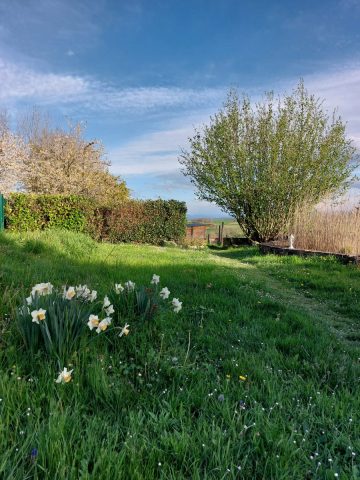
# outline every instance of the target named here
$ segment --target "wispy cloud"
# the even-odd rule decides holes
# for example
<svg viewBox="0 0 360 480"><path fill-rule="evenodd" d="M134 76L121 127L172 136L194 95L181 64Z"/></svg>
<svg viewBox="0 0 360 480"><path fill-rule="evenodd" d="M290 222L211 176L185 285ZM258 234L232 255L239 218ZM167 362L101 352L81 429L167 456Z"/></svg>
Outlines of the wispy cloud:
<svg viewBox="0 0 360 480"><path fill-rule="evenodd" d="M119 110L134 111L165 108L192 108L217 102L223 94L223 90L219 88L215 89L208 88L196 89L173 87L142 87L120 88L92 78L65 74L46 73L38 71L0 59L0 102L15 102L20 100L45 105L59 106L64 105L82 107L90 110L103 111L114 111Z"/></svg>

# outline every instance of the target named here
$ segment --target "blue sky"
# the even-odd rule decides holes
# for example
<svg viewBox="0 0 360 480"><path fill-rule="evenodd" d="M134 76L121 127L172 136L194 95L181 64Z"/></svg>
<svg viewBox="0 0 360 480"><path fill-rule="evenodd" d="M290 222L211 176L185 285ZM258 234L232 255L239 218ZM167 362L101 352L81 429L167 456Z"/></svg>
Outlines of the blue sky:
<svg viewBox="0 0 360 480"><path fill-rule="evenodd" d="M308 89L326 99L326 108L339 107L339 111L348 124L348 133L360 147L360 0L276 1L248 0L154 0L140 1L0 0L0 106L5 107L14 115L34 105L49 111L59 119L63 116L87 122L87 136L102 139L112 164L111 171L124 177L137 198L175 198L187 201L190 215L219 215L218 208L196 200L192 186L181 173L177 160L181 147L185 147L194 127L207 122L210 115L220 107L230 86L235 87L257 99L266 90L289 91L302 76ZM356 194L360 187L357 183L351 193Z"/></svg>

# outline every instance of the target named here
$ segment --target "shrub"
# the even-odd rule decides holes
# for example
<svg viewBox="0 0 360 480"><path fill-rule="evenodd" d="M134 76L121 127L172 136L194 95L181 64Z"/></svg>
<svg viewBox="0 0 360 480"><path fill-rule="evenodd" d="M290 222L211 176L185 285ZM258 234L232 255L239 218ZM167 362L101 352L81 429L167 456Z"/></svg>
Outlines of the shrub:
<svg viewBox="0 0 360 480"><path fill-rule="evenodd" d="M43 195L14 193L9 196L6 204L5 215L6 229L18 231L36 230L54 227L80 232L90 230L92 224L93 208L90 201L82 197L71 195Z"/></svg>
<svg viewBox="0 0 360 480"><path fill-rule="evenodd" d="M164 241L179 241L183 239L185 235L186 221L186 203L173 200L164 201L166 200L158 200L136 201L130 201L119 207L111 209L102 209L103 227L101 234L102 239L114 242L132 242L158 244Z"/></svg>
<svg viewBox="0 0 360 480"><path fill-rule="evenodd" d="M184 238L186 225L186 203L173 200L152 200L140 201L136 200L128 201L121 205L111 207L103 207L83 197L72 195L62 195L30 194L16 193L9 196L6 206L6 229L17 231L41 230L49 228L57 228L88 233L97 240L106 240L112 242L132 242L158 244L162 241L179 241Z"/></svg>

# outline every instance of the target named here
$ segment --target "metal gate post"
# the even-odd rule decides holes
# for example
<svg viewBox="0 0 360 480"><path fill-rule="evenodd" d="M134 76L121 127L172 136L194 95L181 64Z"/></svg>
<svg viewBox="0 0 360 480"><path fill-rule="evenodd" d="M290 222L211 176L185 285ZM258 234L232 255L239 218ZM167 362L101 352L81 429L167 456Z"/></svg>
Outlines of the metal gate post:
<svg viewBox="0 0 360 480"><path fill-rule="evenodd" d="M4 230L5 226L5 200L4 196L0 193L0 231Z"/></svg>

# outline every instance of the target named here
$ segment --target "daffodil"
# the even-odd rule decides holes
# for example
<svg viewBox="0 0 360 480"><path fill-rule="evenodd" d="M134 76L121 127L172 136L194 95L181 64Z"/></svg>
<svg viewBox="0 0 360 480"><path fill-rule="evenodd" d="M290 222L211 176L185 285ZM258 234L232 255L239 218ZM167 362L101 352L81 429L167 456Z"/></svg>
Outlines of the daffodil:
<svg viewBox="0 0 360 480"><path fill-rule="evenodd" d="M129 280L125 284L125 288L129 291L133 291L135 288L135 283Z"/></svg>
<svg viewBox="0 0 360 480"><path fill-rule="evenodd" d="M103 307L106 308L110 306L111 304L111 303L108 297L106 295L104 298Z"/></svg>
<svg viewBox="0 0 360 480"><path fill-rule="evenodd" d="M31 295L33 297L37 296L36 295L40 296L47 295L51 294L53 289L53 285L51 283L47 282L48 283L41 283L37 284L32 288Z"/></svg>
<svg viewBox="0 0 360 480"><path fill-rule="evenodd" d="M27 305L31 305L33 300L33 298L30 294L30 296L26 298Z"/></svg>
<svg viewBox="0 0 360 480"><path fill-rule="evenodd" d="M106 316L107 314L108 316L114 313L114 309L113 305L109 305L106 309L105 307Z"/></svg>
<svg viewBox="0 0 360 480"><path fill-rule="evenodd" d="M98 334L102 331L105 331L107 328L111 323L112 319L109 317L108 317L104 319L99 323L97 328L96 331Z"/></svg>
<svg viewBox="0 0 360 480"><path fill-rule="evenodd" d="M81 298L87 301L91 293L90 290L87 285L79 285L75 287L76 294L78 298Z"/></svg>
<svg viewBox="0 0 360 480"><path fill-rule="evenodd" d="M155 274L154 273L151 281L151 284L155 284L156 286L160 281L160 276L159 276Z"/></svg>
<svg viewBox="0 0 360 480"><path fill-rule="evenodd" d="M120 284L115 284L115 292L118 294L122 293L124 291L124 287Z"/></svg>
<svg viewBox="0 0 360 480"><path fill-rule="evenodd" d="M169 297L170 293L169 289L166 287L164 287L160 292L159 294L161 298L166 299Z"/></svg>
<svg viewBox="0 0 360 480"><path fill-rule="evenodd" d="M89 301L92 302L95 300L96 300L97 296L97 291L93 290L92 290L88 298Z"/></svg>
<svg viewBox="0 0 360 480"><path fill-rule="evenodd" d="M45 310L41 308L39 310L35 310L31 312L32 320L32 322L39 324L39 321L41 321L45 320L46 314L46 310Z"/></svg>
<svg viewBox="0 0 360 480"><path fill-rule="evenodd" d="M240 375L239 378L241 381L246 381L247 379L247 377L242 375Z"/></svg>
<svg viewBox="0 0 360 480"><path fill-rule="evenodd" d="M92 329L95 328L99 326L100 321L97 315L90 315L89 320L87 324L90 330L94 330Z"/></svg>
<svg viewBox="0 0 360 480"><path fill-rule="evenodd" d="M70 286L66 291L66 287L64 290L64 294L63 295L64 299L70 300L76 296L76 291L74 287Z"/></svg>
<svg viewBox="0 0 360 480"><path fill-rule="evenodd" d="M68 383L70 382L72 378L72 374L73 370L67 371L67 370L66 366L59 374L58 378L56 379L56 383Z"/></svg>
<svg viewBox="0 0 360 480"><path fill-rule="evenodd" d="M126 336L128 335L130 330L129 331L129 327L130 325L126 323L124 327L123 326L119 335L121 338L124 334Z"/></svg>
<svg viewBox="0 0 360 480"><path fill-rule="evenodd" d="M173 298L172 303L171 301L173 308L174 306L174 312L177 313L181 310L182 306L182 302L178 301L180 300L176 298Z"/></svg>

